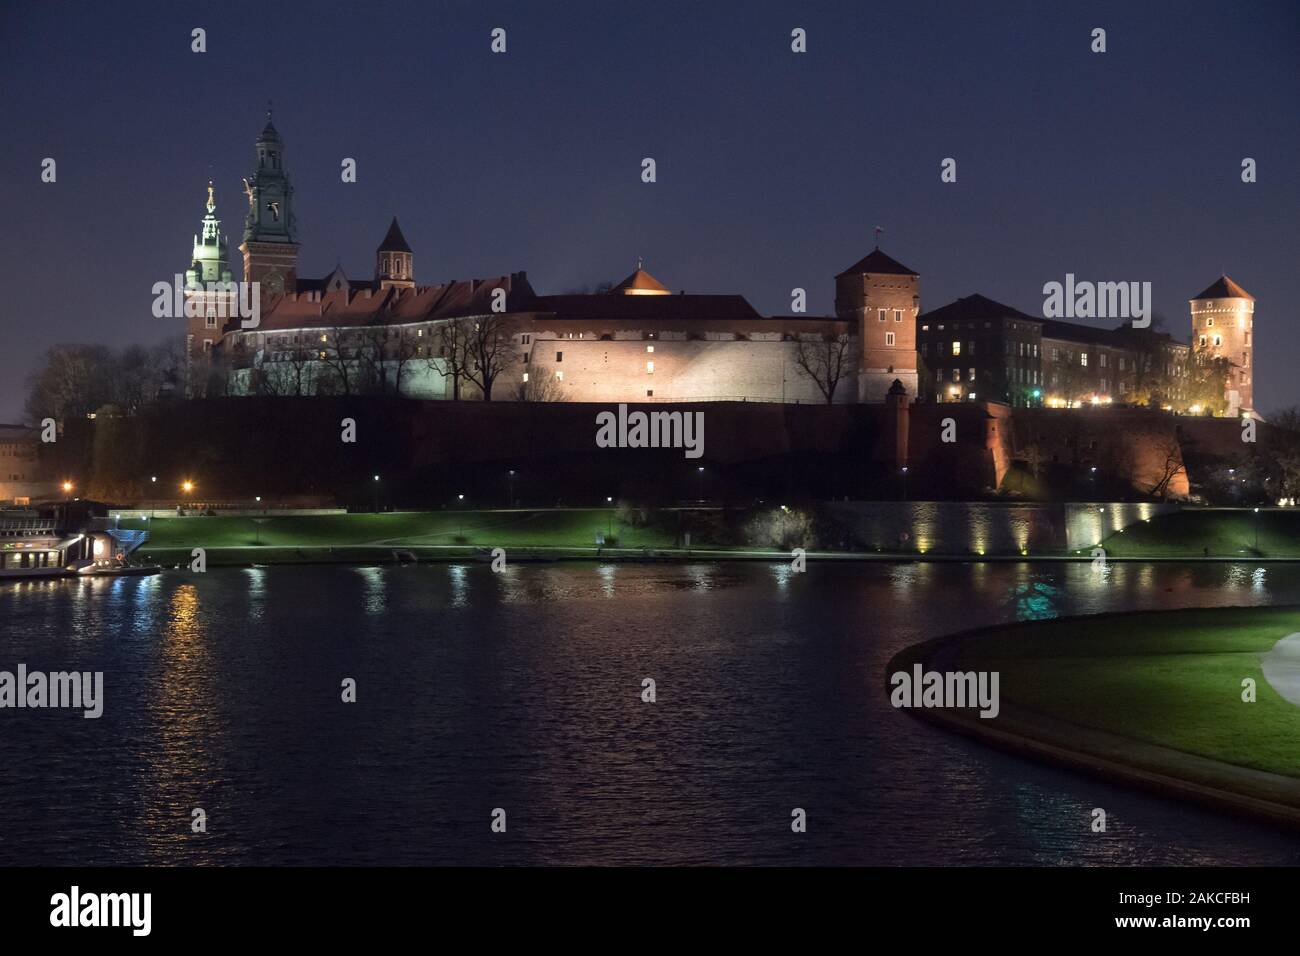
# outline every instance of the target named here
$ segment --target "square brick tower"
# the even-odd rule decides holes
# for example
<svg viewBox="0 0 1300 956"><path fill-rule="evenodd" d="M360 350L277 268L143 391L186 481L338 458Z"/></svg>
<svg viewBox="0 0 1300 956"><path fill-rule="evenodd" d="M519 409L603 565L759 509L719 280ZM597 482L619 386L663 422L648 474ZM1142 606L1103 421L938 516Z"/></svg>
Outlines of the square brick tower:
<svg viewBox="0 0 1300 956"><path fill-rule="evenodd" d="M877 248L836 277L836 315L847 321L859 337L858 396L862 403L883 403L896 379L913 399L918 388L916 322L919 309L919 275L882 252Z"/></svg>
<svg viewBox="0 0 1300 956"><path fill-rule="evenodd" d="M1229 363L1225 395L1228 416L1254 415L1253 396L1253 316L1255 308L1255 298L1224 274L1209 287L1190 301L1193 355L1197 360L1225 358Z"/></svg>

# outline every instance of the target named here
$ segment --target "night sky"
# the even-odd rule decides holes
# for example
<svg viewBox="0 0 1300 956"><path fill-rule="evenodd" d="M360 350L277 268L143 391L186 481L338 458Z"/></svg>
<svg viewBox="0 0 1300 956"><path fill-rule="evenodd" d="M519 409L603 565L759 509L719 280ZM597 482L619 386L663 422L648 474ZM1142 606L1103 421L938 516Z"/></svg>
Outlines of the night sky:
<svg viewBox="0 0 1300 956"><path fill-rule="evenodd" d="M340 258L352 278L367 278L391 215L399 215L421 284L525 270L538 293L558 293L623 278L643 255L647 269L675 291L743 294L763 313L788 313L792 286L807 288L811 313L833 311L834 276L870 250L880 224L883 249L920 273L923 310L975 292L1041 315L1042 284L1074 272L1080 279L1152 281L1155 308L1185 342L1189 299L1225 271L1257 297L1255 402L1264 413L1300 402L1300 343L1296 334L1300 241L1300 5L1293 0L1253 3L970 3L581 3L27 3L0 5L0 288L0 421L19 421L28 371L54 342L150 343L181 332L179 322L151 317L151 285L186 268L211 177L237 277L245 201L240 188L271 99L296 191L302 276L324 276ZM957 159L958 183L940 183L940 160ZM790 52L792 28L808 30L808 54ZM358 183L340 182L342 158L358 159ZM492 55L489 32L508 30L508 53ZM191 28L206 28L208 53L191 53ZM40 182L41 159L57 159L58 183ZM1090 52L1091 29L1106 28L1108 53ZM656 158L658 183L640 182L640 161ZM1259 182L1242 184L1239 164L1257 159Z"/></svg>

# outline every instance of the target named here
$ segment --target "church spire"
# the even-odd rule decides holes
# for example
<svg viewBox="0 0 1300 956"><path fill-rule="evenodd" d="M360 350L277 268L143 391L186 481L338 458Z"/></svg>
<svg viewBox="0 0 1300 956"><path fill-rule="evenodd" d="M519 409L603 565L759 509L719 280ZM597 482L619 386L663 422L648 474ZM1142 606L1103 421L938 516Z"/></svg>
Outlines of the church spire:
<svg viewBox="0 0 1300 956"><path fill-rule="evenodd" d="M387 233L376 252L376 279L381 289L390 287L413 288L415 284L413 269L413 253L402 232L394 215Z"/></svg>
<svg viewBox="0 0 1300 956"><path fill-rule="evenodd" d="M206 213L201 222L201 232L194 237L191 267L187 272L187 280L202 283L231 281L228 259L228 240L220 231L221 222L217 217L213 183L209 180L207 188Z"/></svg>

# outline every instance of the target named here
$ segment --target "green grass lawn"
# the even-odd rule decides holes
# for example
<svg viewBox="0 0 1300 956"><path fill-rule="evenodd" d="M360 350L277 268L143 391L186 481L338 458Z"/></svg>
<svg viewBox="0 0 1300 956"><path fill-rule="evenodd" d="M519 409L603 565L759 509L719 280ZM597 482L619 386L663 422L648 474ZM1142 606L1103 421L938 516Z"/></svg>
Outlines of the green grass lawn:
<svg viewBox="0 0 1300 956"><path fill-rule="evenodd" d="M1259 660L1283 637L1300 631L1300 607L1198 609L1058 620L974 636L961 645L956 660L961 669L998 670L1002 700L1059 720L1231 764L1300 779L1300 708L1281 697L1266 681ZM1256 680L1257 702L1242 702L1242 678Z"/></svg>
<svg viewBox="0 0 1300 956"><path fill-rule="evenodd" d="M1281 509L1261 509L1258 515L1249 510L1237 511L1191 509L1159 516L1131 525L1123 531L1113 534L1101 543L1111 557L1205 557L1227 557L1300 558L1300 508ZM1256 521L1258 525L1258 547L1256 547Z"/></svg>
<svg viewBox="0 0 1300 956"><path fill-rule="evenodd" d="M595 547L597 533L607 534L611 526L620 548L662 548L674 546L674 534L653 528L637 528L620 524L610 510L420 512L303 516L270 516L259 526L252 517L158 517L150 520L124 521L123 527L147 528L151 535L143 550L203 548L253 548L259 544L265 548L470 545L482 547Z"/></svg>

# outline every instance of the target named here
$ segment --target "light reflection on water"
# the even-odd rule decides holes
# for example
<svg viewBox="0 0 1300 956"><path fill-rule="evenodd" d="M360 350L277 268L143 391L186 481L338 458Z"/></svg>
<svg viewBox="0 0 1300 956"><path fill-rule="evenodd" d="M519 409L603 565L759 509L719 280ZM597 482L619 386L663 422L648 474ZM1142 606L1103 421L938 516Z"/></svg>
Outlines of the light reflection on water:
<svg viewBox="0 0 1300 956"><path fill-rule="evenodd" d="M0 863L932 863L1300 863L1299 839L1009 757L939 731L888 707L884 670L891 655L915 641L984 624L1122 609L1225 604L1300 603L1300 567L1235 565L1063 564L819 564L698 562L685 565L510 564L497 574L487 564L239 569L133 578L16 582L0 585L1 667L105 670L105 714L95 722L64 712L9 711L0 738ZM486 840L486 809L507 806L517 842ZM794 840L787 825L791 806L805 806L815 826ZM1092 834L1087 822L1095 805L1108 810L1108 834ZM209 833L189 831L194 807L208 811ZM342 679L357 680L358 703L341 703ZM645 678L657 682L657 703L640 701Z"/></svg>

